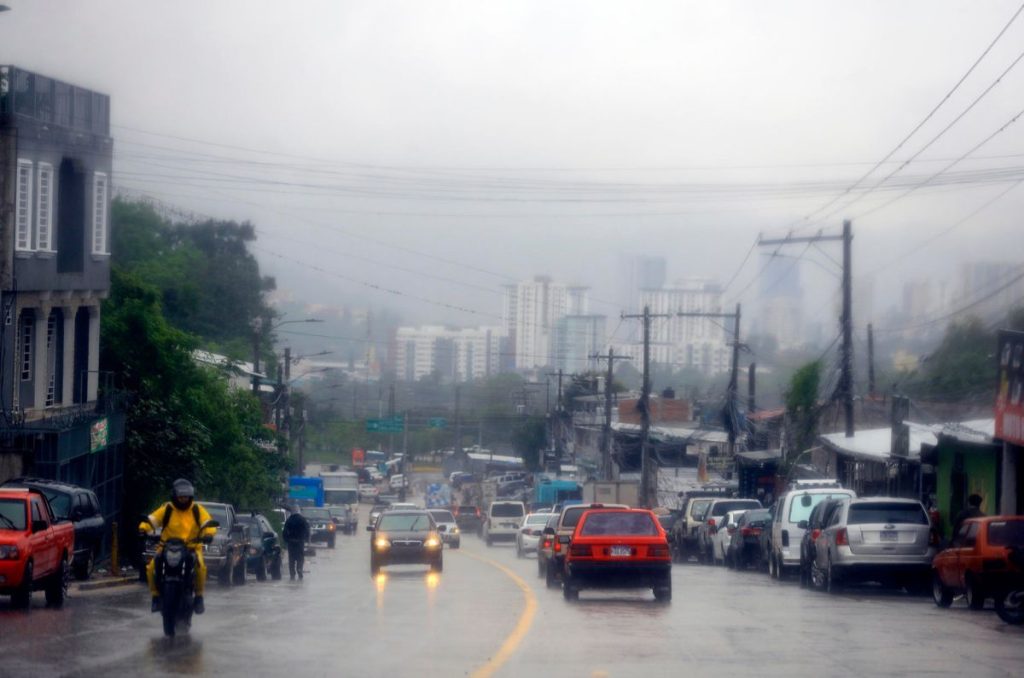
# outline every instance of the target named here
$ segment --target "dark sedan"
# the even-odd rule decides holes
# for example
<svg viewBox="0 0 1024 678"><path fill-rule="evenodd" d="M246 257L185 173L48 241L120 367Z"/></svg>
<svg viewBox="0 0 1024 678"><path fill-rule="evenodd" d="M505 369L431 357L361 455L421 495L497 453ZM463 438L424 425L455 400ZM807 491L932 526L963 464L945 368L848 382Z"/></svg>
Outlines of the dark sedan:
<svg viewBox="0 0 1024 678"><path fill-rule="evenodd" d="M725 562L732 568L744 569L753 564L758 564L761 558L761 535L764 530L770 530L771 513L769 509L747 510L742 514L733 533L725 555Z"/></svg>
<svg viewBox="0 0 1024 678"><path fill-rule="evenodd" d="M443 568L442 540L431 514L424 510L396 510L383 513L374 526L367 526L367 530L371 532L371 548L370 563L371 575L376 576L384 566L400 564L425 564L434 572L441 572Z"/></svg>
<svg viewBox="0 0 1024 678"><path fill-rule="evenodd" d="M303 507L301 510L302 515L308 520L310 532L310 542L323 542L327 544L328 548L334 548L336 543L336 535L337 527L328 508L316 507Z"/></svg>

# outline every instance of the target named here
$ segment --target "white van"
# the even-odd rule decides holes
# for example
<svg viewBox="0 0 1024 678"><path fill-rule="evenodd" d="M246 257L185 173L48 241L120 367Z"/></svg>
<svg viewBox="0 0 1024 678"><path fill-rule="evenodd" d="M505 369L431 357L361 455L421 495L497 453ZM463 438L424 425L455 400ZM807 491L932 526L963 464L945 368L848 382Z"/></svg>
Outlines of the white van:
<svg viewBox="0 0 1024 678"><path fill-rule="evenodd" d="M833 498L857 498L854 491L842 488L838 482L833 480L819 480L817 481L798 481L791 485L789 490L776 500L773 509L769 563L769 574L774 578L783 579L788 568L794 570L799 569L801 544L805 530L799 524L808 519L813 508L822 501Z"/></svg>
<svg viewBox="0 0 1024 678"><path fill-rule="evenodd" d="M514 541L526 512L524 503L516 501L494 501L489 505L480 530L481 536L489 547L494 541L499 540Z"/></svg>

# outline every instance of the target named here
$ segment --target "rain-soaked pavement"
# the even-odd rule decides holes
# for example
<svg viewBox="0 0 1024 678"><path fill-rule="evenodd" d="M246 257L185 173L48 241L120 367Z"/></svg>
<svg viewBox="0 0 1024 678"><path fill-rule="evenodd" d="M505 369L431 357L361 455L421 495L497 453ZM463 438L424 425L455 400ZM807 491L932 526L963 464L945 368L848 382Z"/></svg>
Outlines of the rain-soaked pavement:
<svg viewBox="0 0 1024 678"><path fill-rule="evenodd" d="M206 615L196 618L191 633L171 640L162 637L159 616L149 614L147 592L139 586L75 594L61 610L46 609L39 593L30 612L11 611L6 598L0 600L0 675L94 675L397 676L674 676L678 675L765 676L844 675L1024 675L1024 628L1005 626L991 609L973 613L958 601L951 610L939 610L929 599L864 587L836 596L801 589L793 582L776 582L761 574L690 565L674 565L674 601L669 605L656 604L649 592L583 592L580 602L566 603L558 591L545 590L533 559L518 560L510 546L487 547L473 536L464 537L462 550L445 552L444 574L428 575L421 567L401 567L374 581L368 574L368 534L363 531L308 559L305 581L255 582L225 590L211 582Z"/></svg>

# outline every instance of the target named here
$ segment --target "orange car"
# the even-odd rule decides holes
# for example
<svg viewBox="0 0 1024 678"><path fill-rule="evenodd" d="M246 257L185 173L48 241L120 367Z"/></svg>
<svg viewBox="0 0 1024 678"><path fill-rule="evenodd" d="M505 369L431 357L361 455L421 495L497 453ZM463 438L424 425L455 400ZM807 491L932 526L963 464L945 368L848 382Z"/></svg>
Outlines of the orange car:
<svg viewBox="0 0 1024 678"><path fill-rule="evenodd" d="M563 593L566 600L576 600L582 588L651 588L657 601L671 601L671 555L666 535L653 512L645 509L591 509L583 514L571 538L565 535L557 536L561 546L566 547Z"/></svg>
<svg viewBox="0 0 1024 678"><path fill-rule="evenodd" d="M987 598L998 596L1022 577L1022 569L1009 558L1012 547L1024 548L1024 516L995 516L965 520L952 541L950 547L939 553L932 562L933 597L936 604L941 607L948 607L956 594L963 593L971 609L982 609Z"/></svg>

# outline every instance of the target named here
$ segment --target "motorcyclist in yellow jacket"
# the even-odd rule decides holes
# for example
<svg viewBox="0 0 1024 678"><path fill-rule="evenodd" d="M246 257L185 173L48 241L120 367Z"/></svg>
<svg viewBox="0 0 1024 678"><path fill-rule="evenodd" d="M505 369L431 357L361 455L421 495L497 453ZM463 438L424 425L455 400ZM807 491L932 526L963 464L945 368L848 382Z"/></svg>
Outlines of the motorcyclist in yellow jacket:
<svg viewBox="0 0 1024 678"><path fill-rule="evenodd" d="M152 533L154 526L161 526L160 543L157 548L157 557L161 554L164 542L171 538L179 538L187 542L201 536L214 536L217 528L209 527L200 532L200 526L212 518L204 507L194 502L194 489L191 483L183 478L173 482L171 500L154 510L148 517L149 522L140 522L139 532ZM207 572L202 551L202 544L193 544L189 547L196 557L195 572L195 595L193 609L196 614L202 614L205 609L203 598ZM162 608L155 580L156 556L147 564L146 573L147 579L152 598L152 611L157 612Z"/></svg>

